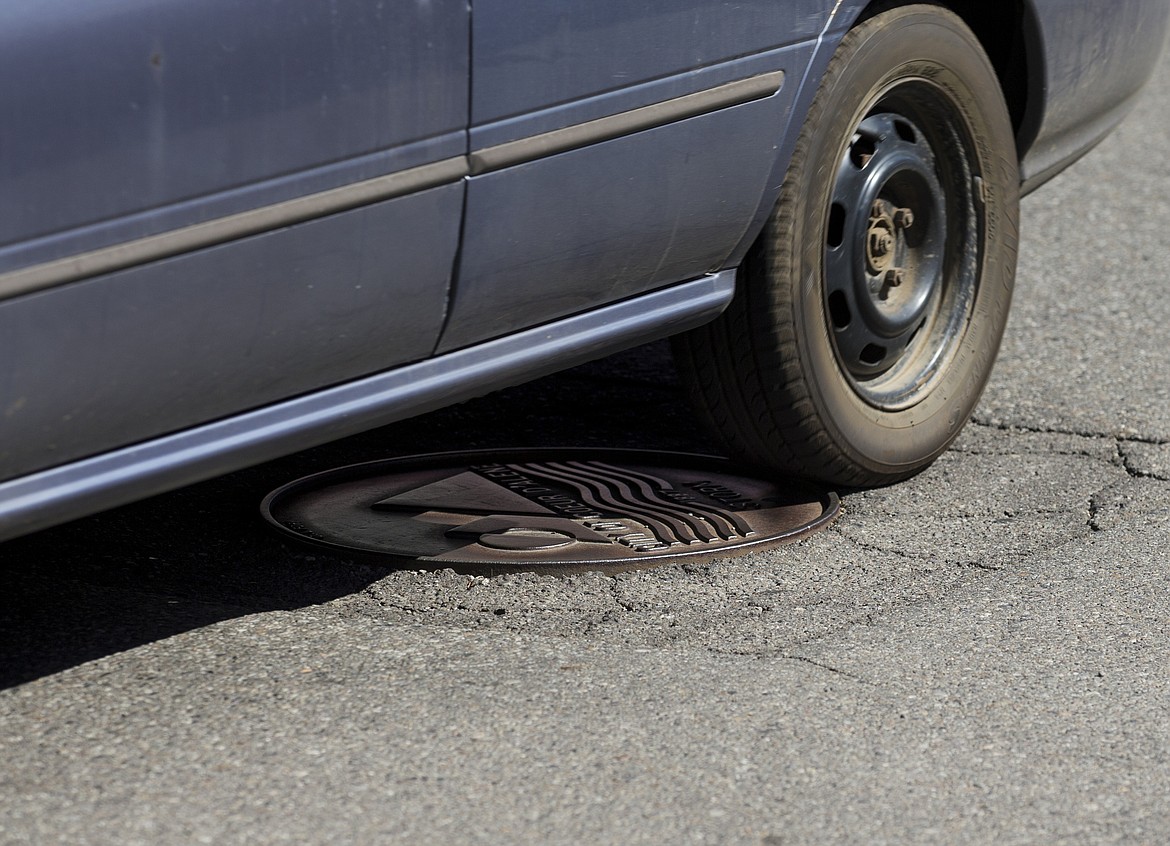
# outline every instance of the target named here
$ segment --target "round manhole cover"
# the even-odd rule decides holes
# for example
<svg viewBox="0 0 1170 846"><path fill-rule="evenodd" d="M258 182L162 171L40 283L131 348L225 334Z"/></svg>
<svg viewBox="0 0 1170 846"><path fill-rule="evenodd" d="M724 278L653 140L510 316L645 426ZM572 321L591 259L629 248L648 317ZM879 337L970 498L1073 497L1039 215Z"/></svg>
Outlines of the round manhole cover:
<svg viewBox="0 0 1170 846"><path fill-rule="evenodd" d="M267 521L300 539L355 555L415 560L428 566L494 573L522 571L567 572L647 567L685 557L708 556L793 540L826 525L839 514L839 500L835 494L751 475L726 460L703 456L623 450L545 450L430 455L353 465L299 479L270 493L261 506Z"/></svg>

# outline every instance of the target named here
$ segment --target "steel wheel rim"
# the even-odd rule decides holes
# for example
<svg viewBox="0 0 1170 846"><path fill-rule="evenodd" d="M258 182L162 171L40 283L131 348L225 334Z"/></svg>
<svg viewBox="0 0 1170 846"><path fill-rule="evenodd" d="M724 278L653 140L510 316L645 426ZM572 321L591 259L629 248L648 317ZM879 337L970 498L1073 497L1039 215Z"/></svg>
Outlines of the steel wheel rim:
<svg viewBox="0 0 1170 846"><path fill-rule="evenodd" d="M874 97L841 150L825 216L822 275L823 313L838 367L857 396L882 411L901 411L923 400L939 380L962 340L977 289L982 223L977 200L980 182L973 168L972 143L961 112L944 90L923 78L897 82Z"/></svg>

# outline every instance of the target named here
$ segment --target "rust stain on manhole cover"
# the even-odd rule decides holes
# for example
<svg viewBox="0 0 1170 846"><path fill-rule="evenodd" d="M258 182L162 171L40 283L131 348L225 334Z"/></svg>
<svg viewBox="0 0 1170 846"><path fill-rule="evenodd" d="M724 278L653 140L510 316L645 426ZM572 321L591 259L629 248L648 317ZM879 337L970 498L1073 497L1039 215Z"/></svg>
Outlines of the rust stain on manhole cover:
<svg viewBox="0 0 1170 846"><path fill-rule="evenodd" d="M283 486L267 496L261 508L268 521L297 538L357 556L413 560L429 567L479 573L612 571L648 567L674 560L729 553L794 540L829 524L840 512L837 494L751 475L726 460L705 456L625 450L545 450L428 455L360 464L313 475Z"/></svg>

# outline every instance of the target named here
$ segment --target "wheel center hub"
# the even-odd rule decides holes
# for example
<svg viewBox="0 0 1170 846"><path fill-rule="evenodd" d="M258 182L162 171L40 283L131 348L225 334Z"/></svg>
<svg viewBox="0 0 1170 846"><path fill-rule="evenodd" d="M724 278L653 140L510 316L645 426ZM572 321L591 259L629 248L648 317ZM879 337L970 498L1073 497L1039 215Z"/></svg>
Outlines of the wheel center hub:
<svg viewBox="0 0 1170 846"><path fill-rule="evenodd" d="M874 204L870 217L866 240L866 258L869 271L873 275L883 274L894 266L896 255L897 236L893 218L881 208L882 203L878 202Z"/></svg>
<svg viewBox="0 0 1170 846"><path fill-rule="evenodd" d="M909 231L915 224L915 214L912 208L885 196L887 188L896 200L900 195L913 195L906 187L916 179L913 168L897 170L879 184L879 195L870 204L864 240L865 271L857 276L858 298L871 329L885 338L894 338L906 331L919 321L927 302L933 280L929 276L918 272L919 252L908 239Z"/></svg>

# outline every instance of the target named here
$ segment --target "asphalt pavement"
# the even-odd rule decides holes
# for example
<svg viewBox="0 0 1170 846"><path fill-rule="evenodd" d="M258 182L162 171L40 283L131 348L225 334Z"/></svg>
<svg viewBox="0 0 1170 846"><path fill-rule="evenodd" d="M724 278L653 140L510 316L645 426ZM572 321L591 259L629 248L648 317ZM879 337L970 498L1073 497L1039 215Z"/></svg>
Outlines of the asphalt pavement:
<svg viewBox="0 0 1170 846"><path fill-rule="evenodd" d="M780 549L623 575L478 577L370 565L294 544L264 526L257 513L261 496L287 480L345 463L433 451L512 446L593 446L714 451L687 411L664 344L652 345L457 407L5 544L0 556L0 843L745 843L1170 843L1170 249L1164 231L1170 207L1170 64L1166 64L1128 122L1087 158L1024 202L1018 293L1001 357L981 406L954 448L920 476L897 486L845 495L845 514L827 531Z"/></svg>

